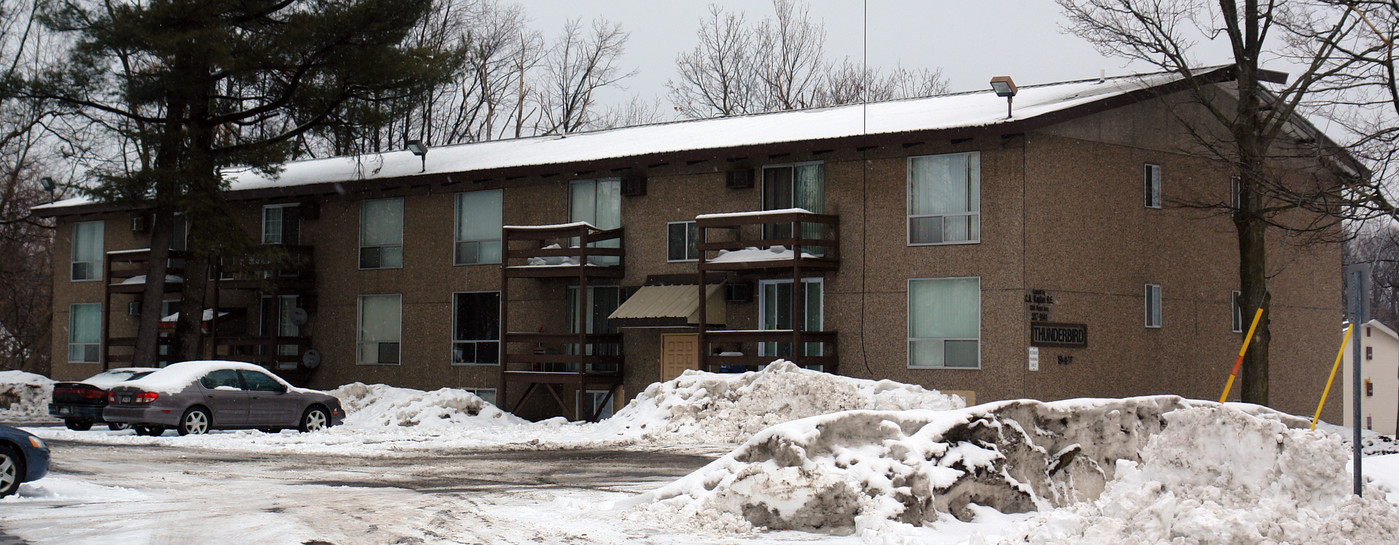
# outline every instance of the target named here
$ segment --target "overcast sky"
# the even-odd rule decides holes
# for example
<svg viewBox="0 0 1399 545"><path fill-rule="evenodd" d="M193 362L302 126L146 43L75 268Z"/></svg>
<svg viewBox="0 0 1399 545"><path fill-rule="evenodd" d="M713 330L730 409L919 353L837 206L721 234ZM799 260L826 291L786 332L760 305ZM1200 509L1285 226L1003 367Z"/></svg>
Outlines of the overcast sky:
<svg viewBox="0 0 1399 545"><path fill-rule="evenodd" d="M827 59L837 61L847 56L858 63L866 50L870 67L941 68L955 91L986 88L992 75L1010 75L1020 85L1097 77L1102 69L1110 76L1154 69L1144 64L1129 65L1122 59L1104 57L1082 39L1060 31L1065 20L1052 0L867 0L807 0L813 20L823 22L827 33ZM648 100L666 96L665 82L673 77L675 56L696 46L696 30L710 3L717 3L731 11L742 11L750 23L772 16L771 0L521 0L536 27L552 40L568 19L581 18L585 24L598 16L621 23L630 34L623 66L638 68L638 74L626 81L626 96L637 94ZM1200 61L1210 65L1227 61L1226 51L1216 47L1201 50Z"/></svg>

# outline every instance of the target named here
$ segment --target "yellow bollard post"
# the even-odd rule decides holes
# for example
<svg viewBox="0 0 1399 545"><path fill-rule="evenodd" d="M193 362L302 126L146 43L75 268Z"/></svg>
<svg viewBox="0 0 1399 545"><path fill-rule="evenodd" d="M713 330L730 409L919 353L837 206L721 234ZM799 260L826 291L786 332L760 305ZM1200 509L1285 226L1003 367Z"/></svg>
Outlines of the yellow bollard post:
<svg viewBox="0 0 1399 545"><path fill-rule="evenodd" d="M1263 309L1261 306L1256 310L1255 316L1249 329L1227 382L1223 393L1219 401L1221 403L1227 402L1226 401L1236 377L1240 369L1242 361L1263 313Z"/></svg>
<svg viewBox="0 0 1399 545"><path fill-rule="evenodd" d="M1310 429L1314 430L1318 420L1331 386L1344 354L1345 349L1354 330L1354 322L1348 328L1344 336L1342 344L1335 361L1316 412L1312 421Z"/></svg>

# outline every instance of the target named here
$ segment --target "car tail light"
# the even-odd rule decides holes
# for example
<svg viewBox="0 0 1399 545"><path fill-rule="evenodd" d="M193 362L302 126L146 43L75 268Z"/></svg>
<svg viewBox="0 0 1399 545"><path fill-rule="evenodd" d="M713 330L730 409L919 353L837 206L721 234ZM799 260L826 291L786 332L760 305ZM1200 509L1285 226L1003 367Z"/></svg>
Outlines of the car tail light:
<svg viewBox="0 0 1399 545"><path fill-rule="evenodd" d="M82 397L89 399L100 399L104 397L104 392L101 390L90 389L82 390Z"/></svg>
<svg viewBox="0 0 1399 545"><path fill-rule="evenodd" d="M158 394L154 392L140 392L135 396L134 401L136 403L142 403L142 404L155 402L158 397Z"/></svg>
<svg viewBox="0 0 1399 545"><path fill-rule="evenodd" d="M108 392L107 397L109 403L116 403L117 399L116 398L116 394L112 392Z"/></svg>

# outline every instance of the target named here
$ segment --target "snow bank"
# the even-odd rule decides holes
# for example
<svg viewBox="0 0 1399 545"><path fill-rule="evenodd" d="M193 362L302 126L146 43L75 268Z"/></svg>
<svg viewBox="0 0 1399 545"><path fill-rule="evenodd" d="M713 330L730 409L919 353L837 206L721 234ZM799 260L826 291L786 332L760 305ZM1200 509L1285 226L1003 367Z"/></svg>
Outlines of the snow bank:
<svg viewBox="0 0 1399 545"><path fill-rule="evenodd" d="M1253 416L1236 407L1159 396L1117 400L1015 401L994 403L956 411L854 411L804 419L768 429L726 456L680 480L621 504L635 507L626 517L664 521L678 526L740 533L759 528L855 533L866 539L920 542L926 532L957 533L958 519L994 522L1002 543L1399 543L1399 510L1373 485L1363 499L1351 497L1346 450L1339 436L1289 427L1292 421L1261 412ZM1001 514L1035 512L1012 525Z"/></svg>
<svg viewBox="0 0 1399 545"><path fill-rule="evenodd" d="M1250 416L1227 407L1201 406L1166 414L1166 430L1151 439L1138 462L1120 460L1116 478L1096 501L1036 516L1016 529L1025 536L1014 543L1315 543L1399 543L1399 509L1386 501L1384 493L1372 484L1361 499L1352 496L1346 444L1335 435L1290 428L1280 421Z"/></svg>
<svg viewBox="0 0 1399 545"><path fill-rule="evenodd" d="M443 388L432 392L381 385L368 385L356 382L327 392L340 400L347 413L345 426L358 429L400 427L436 428L466 425L522 425L530 422L503 411L466 390Z"/></svg>
<svg viewBox="0 0 1399 545"><path fill-rule="evenodd" d="M689 371L670 381L651 385L611 418L597 425L600 431L664 442L741 443L753 435L773 425L812 416L850 410L906 410L915 409L948 410L966 406L961 398L911 385L885 380L877 381L852 378L805 369L785 360L778 360L761 371L736 374L723 374Z"/></svg>
<svg viewBox="0 0 1399 545"><path fill-rule="evenodd" d="M46 416L54 382L49 378L36 374L12 370L10 371L0 371L0 412L5 412L17 416Z"/></svg>

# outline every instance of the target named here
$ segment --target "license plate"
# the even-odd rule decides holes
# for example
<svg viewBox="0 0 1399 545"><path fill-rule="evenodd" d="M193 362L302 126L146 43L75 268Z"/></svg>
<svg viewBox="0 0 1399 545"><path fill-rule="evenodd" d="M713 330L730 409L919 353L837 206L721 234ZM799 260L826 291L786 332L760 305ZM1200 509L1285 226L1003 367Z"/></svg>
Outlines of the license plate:
<svg viewBox="0 0 1399 545"><path fill-rule="evenodd" d="M66 415L70 413L70 408L66 407L60 407L59 410L59 414Z"/></svg>
<svg viewBox="0 0 1399 545"><path fill-rule="evenodd" d="M133 399L133 396L127 395L123 395L125 396L120 396L120 398L119 399L121 403L131 403Z"/></svg>

